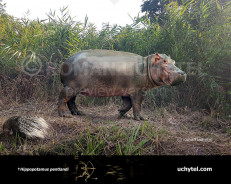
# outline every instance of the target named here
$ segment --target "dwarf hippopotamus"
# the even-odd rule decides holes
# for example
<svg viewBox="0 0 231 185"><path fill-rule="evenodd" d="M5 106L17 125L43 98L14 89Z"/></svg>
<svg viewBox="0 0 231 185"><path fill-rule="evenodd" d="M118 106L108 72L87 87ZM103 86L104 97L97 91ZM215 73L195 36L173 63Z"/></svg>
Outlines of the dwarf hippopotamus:
<svg viewBox="0 0 231 185"><path fill-rule="evenodd" d="M145 57L135 54L126 52L106 50L83 50L73 55L62 65L60 77L64 87L59 96L58 109L59 115L65 117L69 115L65 111L66 103L72 115L79 115L83 114L77 107L75 103L76 95L81 94L87 96L98 97L121 96L123 103L119 111L119 117L121 117L133 107L133 115L135 120L143 120L144 118L140 115L141 109L141 104L146 90L159 87L163 85L178 85L186 80L186 74L174 65L176 62L166 55L157 53Z"/></svg>

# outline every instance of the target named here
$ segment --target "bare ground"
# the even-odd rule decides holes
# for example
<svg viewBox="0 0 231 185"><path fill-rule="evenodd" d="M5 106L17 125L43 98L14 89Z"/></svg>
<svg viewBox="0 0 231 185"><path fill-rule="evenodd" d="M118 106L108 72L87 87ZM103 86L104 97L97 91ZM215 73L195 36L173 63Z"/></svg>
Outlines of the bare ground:
<svg viewBox="0 0 231 185"><path fill-rule="evenodd" d="M10 105L2 104L0 110L0 132L2 132L2 126L5 120L12 116L19 115L35 115L43 117L46 121L50 123L54 129L49 139L41 141L37 140L31 141L13 137L5 138L2 134L0 138L0 154L5 155L45 155L49 154L60 155L72 155L77 153L87 155L167 155L231 155L231 123L230 119L212 118L205 110L193 111L187 108L178 108L173 105L166 108L159 108L152 111L144 107L141 113L149 120L145 121L136 121L132 119L132 111L130 110L125 118L117 119L119 106L112 103L105 106L79 106L85 112L85 116L70 116L70 118L62 118L58 116L56 102L43 102L41 103L31 102L22 104L12 103Z"/></svg>

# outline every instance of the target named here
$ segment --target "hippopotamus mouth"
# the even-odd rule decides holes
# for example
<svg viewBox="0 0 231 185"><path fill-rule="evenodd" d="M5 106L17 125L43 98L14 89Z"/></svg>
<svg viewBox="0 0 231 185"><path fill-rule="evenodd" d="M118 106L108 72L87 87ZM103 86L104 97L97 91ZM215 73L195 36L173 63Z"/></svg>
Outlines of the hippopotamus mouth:
<svg viewBox="0 0 231 185"><path fill-rule="evenodd" d="M172 81L171 86L175 86L180 84L186 81L186 74L184 73L180 74L179 74L177 78Z"/></svg>
<svg viewBox="0 0 231 185"><path fill-rule="evenodd" d="M165 70L166 75L167 73L166 78L162 79L160 78L158 83L161 85L166 85L173 86L178 85L186 81L186 75L183 71L177 72L172 72Z"/></svg>
<svg viewBox="0 0 231 185"><path fill-rule="evenodd" d="M171 83L171 82L169 78L163 79L160 78L158 82L156 83L161 86L162 85L169 85L170 87Z"/></svg>
<svg viewBox="0 0 231 185"><path fill-rule="evenodd" d="M162 79L160 79L160 83L162 81L163 85L171 85L173 80L171 80L171 72L165 69L164 71L166 78L162 80Z"/></svg>

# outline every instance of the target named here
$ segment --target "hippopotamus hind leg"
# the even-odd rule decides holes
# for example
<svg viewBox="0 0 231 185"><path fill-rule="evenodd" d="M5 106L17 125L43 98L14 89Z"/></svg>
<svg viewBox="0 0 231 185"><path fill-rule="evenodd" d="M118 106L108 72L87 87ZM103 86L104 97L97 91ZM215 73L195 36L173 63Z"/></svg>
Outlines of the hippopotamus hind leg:
<svg viewBox="0 0 231 185"><path fill-rule="evenodd" d="M67 103L69 109L72 115L84 115L84 113L78 110L78 109L75 102L76 96L75 96L71 98Z"/></svg>
<svg viewBox="0 0 231 185"><path fill-rule="evenodd" d="M127 112L131 109L132 105L132 103L130 97L128 97L122 96L122 99L123 103L121 107L118 111L119 111L119 115L118 118L120 118Z"/></svg>

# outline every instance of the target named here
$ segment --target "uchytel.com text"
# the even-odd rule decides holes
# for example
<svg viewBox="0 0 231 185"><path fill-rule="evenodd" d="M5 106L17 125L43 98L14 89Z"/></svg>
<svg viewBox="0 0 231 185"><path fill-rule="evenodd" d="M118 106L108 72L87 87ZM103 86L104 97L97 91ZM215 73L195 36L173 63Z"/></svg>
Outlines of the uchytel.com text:
<svg viewBox="0 0 231 185"><path fill-rule="evenodd" d="M197 167L177 167L177 171L180 172L212 172L212 168L210 167L200 167L200 169L197 165Z"/></svg>
<svg viewBox="0 0 231 185"><path fill-rule="evenodd" d="M18 167L18 171L25 172L65 172L69 171L69 168L59 168L61 167L53 168L37 168L39 167L35 168L30 168L22 167Z"/></svg>

